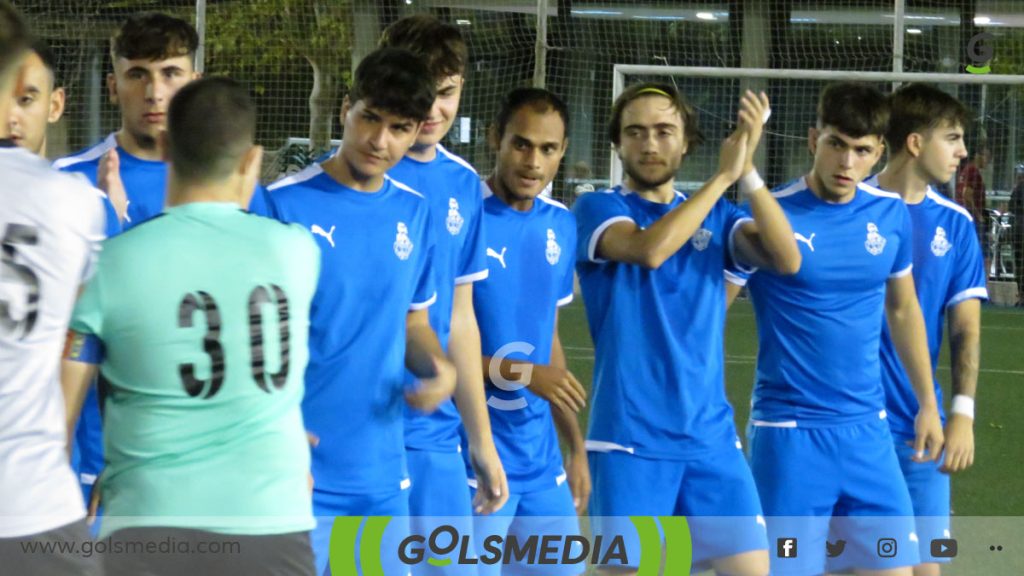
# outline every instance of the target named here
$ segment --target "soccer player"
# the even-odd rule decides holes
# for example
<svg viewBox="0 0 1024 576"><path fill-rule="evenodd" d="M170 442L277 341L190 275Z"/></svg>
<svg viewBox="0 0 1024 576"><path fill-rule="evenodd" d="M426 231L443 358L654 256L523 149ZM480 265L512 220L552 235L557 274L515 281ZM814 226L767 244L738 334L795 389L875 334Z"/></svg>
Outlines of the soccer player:
<svg viewBox="0 0 1024 576"><path fill-rule="evenodd" d="M438 297L429 310L430 323L457 370L455 401L447 400L429 416L408 406L405 412L405 441L411 485L409 494L411 515L418 517L444 517L446 522L468 521L474 510L487 514L501 507L508 497L507 481L492 438L481 373L480 335L473 306L474 284L486 278L488 273L482 229L482 198L480 178L471 166L440 143L450 129L456 117L464 82L463 72L468 59L467 48L458 28L428 15L414 15L396 21L383 32L380 45L409 50L424 59L435 82L437 96L413 146L387 174L396 181L409 186L426 197L437 242L432 261ZM460 448L460 415L468 440L468 456L480 488L472 502ZM443 571L425 564L416 569L435 573Z"/></svg>
<svg viewBox="0 0 1024 576"><path fill-rule="evenodd" d="M486 243L491 271L487 280L480 282L473 296L480 323L489 408L499 452L509 478L510 501L494 517L478 520L475 535L479 546L484 538L512 533L523 539L531 534L568 535L580 533L576 513L584 509L591 488L584 441L576 419L576 407L547 401L531 391L534 383L551 387L551 380L579 382L568 370L557 328L558 308L572 302L576 220L564 205L540 194L554 178L567 147L568 107L558 96L540 88L519 88L506 95L490 134L490 144L497 154L494 172L487 181L489 195L484 202ZM515 573L578 574L579 567L522 566ZM569 473L564 468L555 425L570 448ZM480 574L501 574L501 565L481 565Z"/></svg>
<svg viewBox="0 0 1024 576"><path fill-rule="evenodd" d="M306 427L313 438L314 510L320 521L312 537L319 575L326 565L330 531L334 516L395 515L392 525L409 520L409 483L403 436L402 398L407 367L419 381L404 393L408 404L428 412L450 397L455 385L455 369L446 357L429 322L428 309L436 300L432 264L435 242L428 200L420 193L391 179L385 173L404 157L435 102L435 79L421 59L406 50L381 48L366 56L355 70L352 88L342 107L343 143L334 155L268 187L267 206L273 216L283 221L300 223L312 231L322 248L321 275L311 317L311 360L306 375L307 393L302 404ZM405 573L401 565L384 570L388 573Z"/></svg>
<svg viewBox="0 0 1024 576"><path fill-rule="evenodd" d="M148 13L129 17L111 39L111 57L114 71L107 77L110 99L121 108L121 128L100 143L79 153L57 160L53 165L58 169L82 174L107 193L125 230L144 222L163 212L168 170L159 147L160 135L166 128L167 107L174 94L198 75L194 71L194 55L198 45L198 35L192 26L183 20L159 13ZM75 447L80 458L78 472L85 500L89 501L93 484L103 465L103 443L98 386L93 386L88 393L75 435ZM118 233L122 227L108 217L108 237Z"/></svg>
<svg viewBox="0 0 1024 576"><path fill-rule="evenodd" d="M79 180L52 170L46 161L21 148L15 146L5 121L0 126L0 239L3 249L0 261L0 495L0 555L4 573L31 575L97 575L95 559L51 550L56 544L75 546L89 539L81 493L67 459L65 426L57 363L78 288L92 272L106 221L100 193ZM13 95L19 66L30 53L27 26L7 0L0 0L0 118L7 118L14 104Z"/></svg>
<svg viewBox="0 0 1024 576"><path fill-rule="evenodd" d="M675 172L700 139L694 110L671 84L647 83L628 87L614 103L608 133L624 165L625 181L612 189L580 196L573 209L578 221L577 266L596 354L594 393L587 445L594 487L589 511L593 516L666 515L736 517L723 524L694 531L694 561L728 574L751 575L768 573L767 545L756 489L736 435L733 413L724 393L723 340L725 314L725 267L734 263L769 267L789 275L799 269L800 259L790 227L751 164L767 110L767 97L748 93L741 98L740 126L723 142L717 172L691 197L673 189ZM721 196L740 177L754 216L753 220Z"/></svg>
<svg viewBox="0 0 1024 576"><path fill-rule="evenodd" d="M64 88L57 83L55 61L52 51L42 41L35 41L32 46L32 51L25 60L19 73L15 94L15 105L11 111L9 123L11 138L19 145L42 157L46 157L47 126L58 122L64 111L66 97Z"/></svg>
<svg viewBox="0 0 1024 576"><path fill-rule="evenodd" d="M970 160L964 164L956 179L955 196L956 202L965 208L973 218L984 256L984 267L986 278L991 269L991 247L989 243L990 221L986 206L986 189L982 172L991 161L991 151L983 141Z"/></svg>
<svg viewBox="0 0 1024 576"><path fill-rule="evenodd" d="M922 564L914 569L915 576L935 576L940 573L939 564L948 560L931 556L931 540L949 538L950 480L948 474L970 468L974 458L974 405L979 369L981 299L987 299L982 253L969 212L932 189L931 183L947 183L952 179L961 160L968 155L963 140L964 127L970 116L968 109L955 98L934 87L922 84L909 84L890 96L891 116L886 138L890 158L885 168L865 183L900 194L910 213L913 233L913 280L924 318L933 376L938 363L943 337L943 324L948 315L953 390L952 413L947 420L942 412L941 391L936 380L935 395L945 426L945 446L943 462L913 463L909 443L914 439L914 422L919 406L887 325L883 324L881 358L888 421L903 474L907 482L916 519Z"/></svg>
<svg viewBox="0 0 1024 576"><path fill-rule="evenodd" d="M199 75L194 69L194 59L198 44L198 33L187 21L160 13L144 13L129 17L110 40L110 49L113 71L106 77L109 97L120 109L121 127L98 144L76 154L58 160L53 164L58 169L81 173L108 192L126 229L159 215L164 207L167 167L160 149L160 133L166 130L167 107L176 92ZM117 173L124 193L108 189L107 181L112 173Z"/></svg>
<svg viewBox="0 0 1024 576"><path fill-rule="evenodd" d="M96 273L74 309L64 377L69 416L75 414L99 366L111 386L105 404L106 465L97 489L107 512L100 535L124 542L188 542L186 554L110 554L105 557L106 574L313 574L308 531L314 526L309 491L309 450L300 407L308 353L309 310L318 279L319 249L307 230L245 213L240 207L247 205L260 171L263 148L254 145L256 111L243 88L227 78L210 78L181 89L168 108L169 206L162 216L108 241ZM200 545L224 541L223 534L240 543L238 555L203 554Z"/></svg>
<svg viewBox="0 0 1024 576"><path fill-rule="evenodd" d="M849 542L845 550L851 566L884 574L909 574L918 557L911 503L887 422L879 356L883 311L920 406L914 424L914 461L934 460L940 456L943 435L930 374L925 331L911 273L913 249L910 215L899 196L861 183L881 156L890 110L884 95L864 84L842 83L826 87L819 98L817 125L809 130L809 146L815 161L807 175L773 192L789 219L802 254L802 267L796 275L781 275L763 268L752 275L748 284L758 325L759 345L750 429L751 465L768 522L769 540L778 543L780 553L773 559L772 574L820 574L825 568L825 544L831 517L854 517L835 520L832 528ZM793 538L799 540L799 551L792 550Z"/></svg>

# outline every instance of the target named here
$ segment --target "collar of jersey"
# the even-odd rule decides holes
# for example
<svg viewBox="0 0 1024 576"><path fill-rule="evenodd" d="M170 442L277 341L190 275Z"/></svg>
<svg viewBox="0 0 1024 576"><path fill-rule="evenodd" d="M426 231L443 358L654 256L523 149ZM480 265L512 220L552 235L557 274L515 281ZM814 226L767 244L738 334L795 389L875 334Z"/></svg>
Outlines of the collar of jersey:
<svg viewBox="0 0 1024 576"><path fill-rule="evenodd" d="M182 213L189 214L220 213L241 210L239 204L232 202L191 202L167 208L165 212L169 214Z"/></svg>
<svg viewBox="0 0 1024 576"><path fill-rule="evenodd" d="M0 138L0 148L12 148L17 147L13 139L7 138Z"/></svg>
<svg viewBox="0 0 1024 576"><path fill-rule="evenodd" d="M657 202L653 202L644 198L626 185L624 180L619 186L619 193L624 196L633 196L638 200L648 205L666 207L671 208L678 204L676 198L677 198L681 201L685 201L689 198L682 192L673 188L675 198L670 203L664 204Z"/></svg>

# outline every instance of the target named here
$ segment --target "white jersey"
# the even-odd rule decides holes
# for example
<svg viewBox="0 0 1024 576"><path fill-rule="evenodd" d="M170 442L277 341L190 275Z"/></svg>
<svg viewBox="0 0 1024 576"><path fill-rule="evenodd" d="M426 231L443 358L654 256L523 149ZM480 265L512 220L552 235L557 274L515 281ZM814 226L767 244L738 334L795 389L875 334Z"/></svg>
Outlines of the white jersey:
<svg viewBox="0 0 1024 576"><path fill-rule="evenodd" d="M26 151L0 144L0 244L0 457L0 538L18 537L52 530L83 518L85 511L78 482L71 470L66 453L65 410L59 382L60 361L69 320L79 288L93 268L102 242L106 218L100 192L78 178L52 170L48 163Z"/></svg>

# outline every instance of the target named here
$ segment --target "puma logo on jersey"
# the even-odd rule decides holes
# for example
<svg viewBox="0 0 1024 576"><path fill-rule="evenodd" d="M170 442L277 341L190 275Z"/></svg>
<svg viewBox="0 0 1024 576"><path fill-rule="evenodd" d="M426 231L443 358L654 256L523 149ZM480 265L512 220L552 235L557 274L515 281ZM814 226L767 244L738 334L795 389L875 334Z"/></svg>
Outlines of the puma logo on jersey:
<svg viewBox="0 0 1024 576"><path fill-rule="evenodd" d="M335 245L333 238L333 233L335 232L336 226L332 225L329 232L324 230L320 225L314 224L311 227L311 231L314 235L318 235L323 237L327 239L327 240L333 249Z"/></svg>
<svg viewBox="0 0 1024 576"><path fill-rule="evenodd" d="M486 255L493 258L497 259L500 263L503 269L506 269L507 267L504 259L507 247L503 247L500 254L493 249L488 247L486 250Z"/></svg>
<svg viewBox="0 0 1024 576"><path fill-rule="evenodd" d="M801 233L795 232L793 237L799 242L806 243L812 253L815 251L813 244L814 237L816 236L816 233L812 233L809 238L802 235Z"/></svg>

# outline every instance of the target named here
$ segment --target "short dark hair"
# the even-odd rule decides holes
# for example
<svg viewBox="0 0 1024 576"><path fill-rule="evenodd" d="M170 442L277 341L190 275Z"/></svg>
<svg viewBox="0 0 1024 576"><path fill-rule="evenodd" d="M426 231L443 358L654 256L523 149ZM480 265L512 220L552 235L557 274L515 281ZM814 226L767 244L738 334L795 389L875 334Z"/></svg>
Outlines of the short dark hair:
<svg viewBox="0 0 1024 576"><path fill-rule="evenodd" d="M0 80L13 70L31 41L28 28L20 13L6 0L0 0Z"/></svg>
<svg viewBox="0 0 1024 576"><path fill-rule="evenodd" d="M904 150L907 137L912 133L919 133L936 128L945 123L954 127L958 126L966 128L970 115L968 108L956 98L937 88L925 84L913 83L900 88L889 97L891 113L886 139L891 154Z"/></svg>
<svg viewBox="0 0 1024 576"><path fill-rule="evenodd" d="M222 180L229 176L242 157L254 144L256 117L255 107L245 89L235 81L224 77L208 77L190 83L179 90L170 103L168 113L168 149L172 168L176 176L190 182L208 182Z"/></svg>
<svg viewBox="0 0 1024 576"><path fill-rule="evenodd" d="M110 41L111 58L159 60L175 57L186 56L193 57L198 47L199 41L198 35L194 27L186 21L163 13L148 12L130 16L115 33Z"/></svg>
<svg viewBox="0 0 1024 576"><path fill-rule="evenodd" d="M388 26L381 35L379 46L407 49L425 60L428 68L435 81L464 72L468 59L468 50L459 28L427 14L415 14L401 19Z"/></svg>
<svg viewBox="0 0 1024 576"><path fill-rule="evenodd" d="M828 85L821 92L817 108L818 127L830 126L842 133L853 138L859 138L870 135L875 135L881 138L886 135L890 118L890 108L888 99L878 90L867 84L852 82L841 82Z"/></svg>
<svg viewBox="0 0 1024 576"><path fill-rule="evenodd" d="M569 113L567 104L559 97L546 89L527 87L529 88L517 88L508 93L502 100L501 107L495 121L495 128L499 142L504 135L508 123L517 111L525 107L530 107L539 112L555 111L561 117L567 136L569 128Z"/></svg>
<svg viewBox="0 0 1024 576"><path fill-rule="evenodd" d="M695 110L686 100L674 85L654 82L647 82L629 86L616 99L613 105L611 117L608 128L608 134L611 142L617 146L620 142L622 126L622 115L627 105L636 100L644 97L661 96L669 99L674 109L680 114L683 124L685 141L687 145L687 154L691 153L696 147L704 141L704 137L697 124L697 115Z"/></svg>
<svg viewBox="0 0 1024 576"><path fill-rule="evenodd" d="M39 57L45 67L51 75L52 83L54 88L61 86L56 63L56 57L48 44L44 41L37 39L30 45L30 49Z"/></svg>
<svg viewBox="0 0 1024 576"><path fill-rule="evenodd" d="M436 82L430 74L424 61L408 50L386 47L377 49L366 56L358 65L353 75L353 84L348 97L350 105L354 105L361 100L365 100L367 105L384 110L393 114L421 122L428 118L436 96Z"/></svg>

